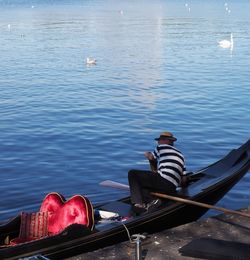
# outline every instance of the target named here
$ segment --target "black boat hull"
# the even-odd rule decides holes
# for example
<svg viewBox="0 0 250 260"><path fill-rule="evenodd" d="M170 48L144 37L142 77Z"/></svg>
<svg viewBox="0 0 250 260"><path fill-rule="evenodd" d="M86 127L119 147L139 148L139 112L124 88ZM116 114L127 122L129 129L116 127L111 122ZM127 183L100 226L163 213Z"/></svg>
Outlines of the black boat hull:
<svg viewBox="0 0 250 260"><path fill-rule="evenodd" d="M146 232L151 233L174 227L197 220L209 210L198 206L174 202L169 202L166 206L159 209L153 212L146 213L136 217L132 217L126 221L111 221L104 225L99 225L97 222L96 228L93 232L89 232L84 226L76 224L71 225L58 235L15 246L3 247L3 242L8 235L10 239L18 235L20 223L20 217L17 217L7 224L0 227L0 237L2 245L0 248L0 259L15 259L27 257L33 255L40 254L51 259L61 259L71 256L105 247L128 239L127 229L130 234L142 233ZM201 176L199 180L195 182L188 187L179 191L179 196L184 196L196 201L213 205L217 203L249 170L250 166L250 140L236 150L231 151L228 155L221 160L202 170L195 174ZM119 207L124 207L130 210L129 198L118 201L113 204L109 203L94 207L104 209L112 206L119 211Z"/></svg>

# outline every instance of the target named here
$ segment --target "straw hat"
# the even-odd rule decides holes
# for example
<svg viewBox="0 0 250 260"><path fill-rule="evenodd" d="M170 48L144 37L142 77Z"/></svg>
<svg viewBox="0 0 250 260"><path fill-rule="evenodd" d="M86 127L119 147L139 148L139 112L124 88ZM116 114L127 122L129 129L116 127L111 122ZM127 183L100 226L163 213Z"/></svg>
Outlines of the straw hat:
<svg viewBox="0 0 250 260"><path fill-rule="evenodd" d="M158 138L155 138L156 142L157 141L164 139L171 140L171 141L175 141L178 139L175 137L174 136L171 132L162 132Z"/></svg>

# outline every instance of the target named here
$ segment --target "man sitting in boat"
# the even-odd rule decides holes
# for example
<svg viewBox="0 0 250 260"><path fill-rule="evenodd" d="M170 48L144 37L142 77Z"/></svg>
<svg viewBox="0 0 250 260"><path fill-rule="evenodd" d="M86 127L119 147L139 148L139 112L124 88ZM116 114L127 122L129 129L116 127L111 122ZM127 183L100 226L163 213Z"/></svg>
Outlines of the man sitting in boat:
<svg viewBox="0 0 250 260"><path fill-rule="evenodd" d="M151 171L139 170L130 170L128 173L128 178L130 189L131 197L131 201L135 208L136 209L148 210L151 206L158 207L161 203L160 199L154 199L150 194L150 192L155 191L170 194L170 195L175 193L177 187L181 185L182 179L186 173L185 166L185 160L183 154L178 150L174 147L174 143L177 139L172 133L168 132L162 132L159 137L154 139L158 142L158 144L153 152L144 152L145 157L149 160L151 167Z"/></svg>

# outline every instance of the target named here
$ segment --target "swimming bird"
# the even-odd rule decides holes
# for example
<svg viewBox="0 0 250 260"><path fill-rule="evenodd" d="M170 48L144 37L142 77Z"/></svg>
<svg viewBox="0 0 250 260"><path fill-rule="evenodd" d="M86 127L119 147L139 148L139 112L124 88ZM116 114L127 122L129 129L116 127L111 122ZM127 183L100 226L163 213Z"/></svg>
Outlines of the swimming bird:
<svg viewBox="0 0 250 260"><path fill-rule="evenodd" d="M92 58L88 57L87 56L86 63L88 65L95 65L96 64L96 60Z"/></svg>
<svg viewBox="0 0 250 260"><path fill-rule="evenodd" d="M233 35L231 32L230 40L223 40L219 41L219 46L223 48L230 48L232 51L233 47L233 43L234 45L233 39Z"/></svg>

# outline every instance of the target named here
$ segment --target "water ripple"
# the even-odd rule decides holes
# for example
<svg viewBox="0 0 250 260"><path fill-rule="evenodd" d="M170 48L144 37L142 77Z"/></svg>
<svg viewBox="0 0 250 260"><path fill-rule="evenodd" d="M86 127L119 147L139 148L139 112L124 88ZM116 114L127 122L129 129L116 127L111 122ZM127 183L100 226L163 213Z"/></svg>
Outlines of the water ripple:
<svg viewBox="0 0 250 260"><path fill-rule="evenodd" d="M45 194L52 191L59 191L67 197L77 193L88 195L94 203L124 196L128 193L99 187L98 183L103 180L111 179L127 183L127 171L131 168L149 168L142 151L152 149L155 144L153 140L162 130L171 130L178 136L177 146L184 152L189 170L196 170L219 159L227 152L249 139L249 54L249 20L248 15L249 3L243 0L231 3L232 11L230 17L225 12L222 1L194 2L189 13L183 3L174 1L144 1L141 9L141 2L107 0L104 5L101 1L26 1L8 1L2 0L0 4L1 15L0 19L1 47L0 88L1 92L0 103L1 114L0 125L0 163L1 181L0 188L4 195L4 199L0 206L0 220L7 219L21 210L31 211L38 208ZM249 176L247 176L220 202L230 208L245 206L249 203ZM236 42L233 51L219 48L218 41L229 36L232 31ZM85 66L86 57L93 57L97 59L96 66Z"/></svg>

